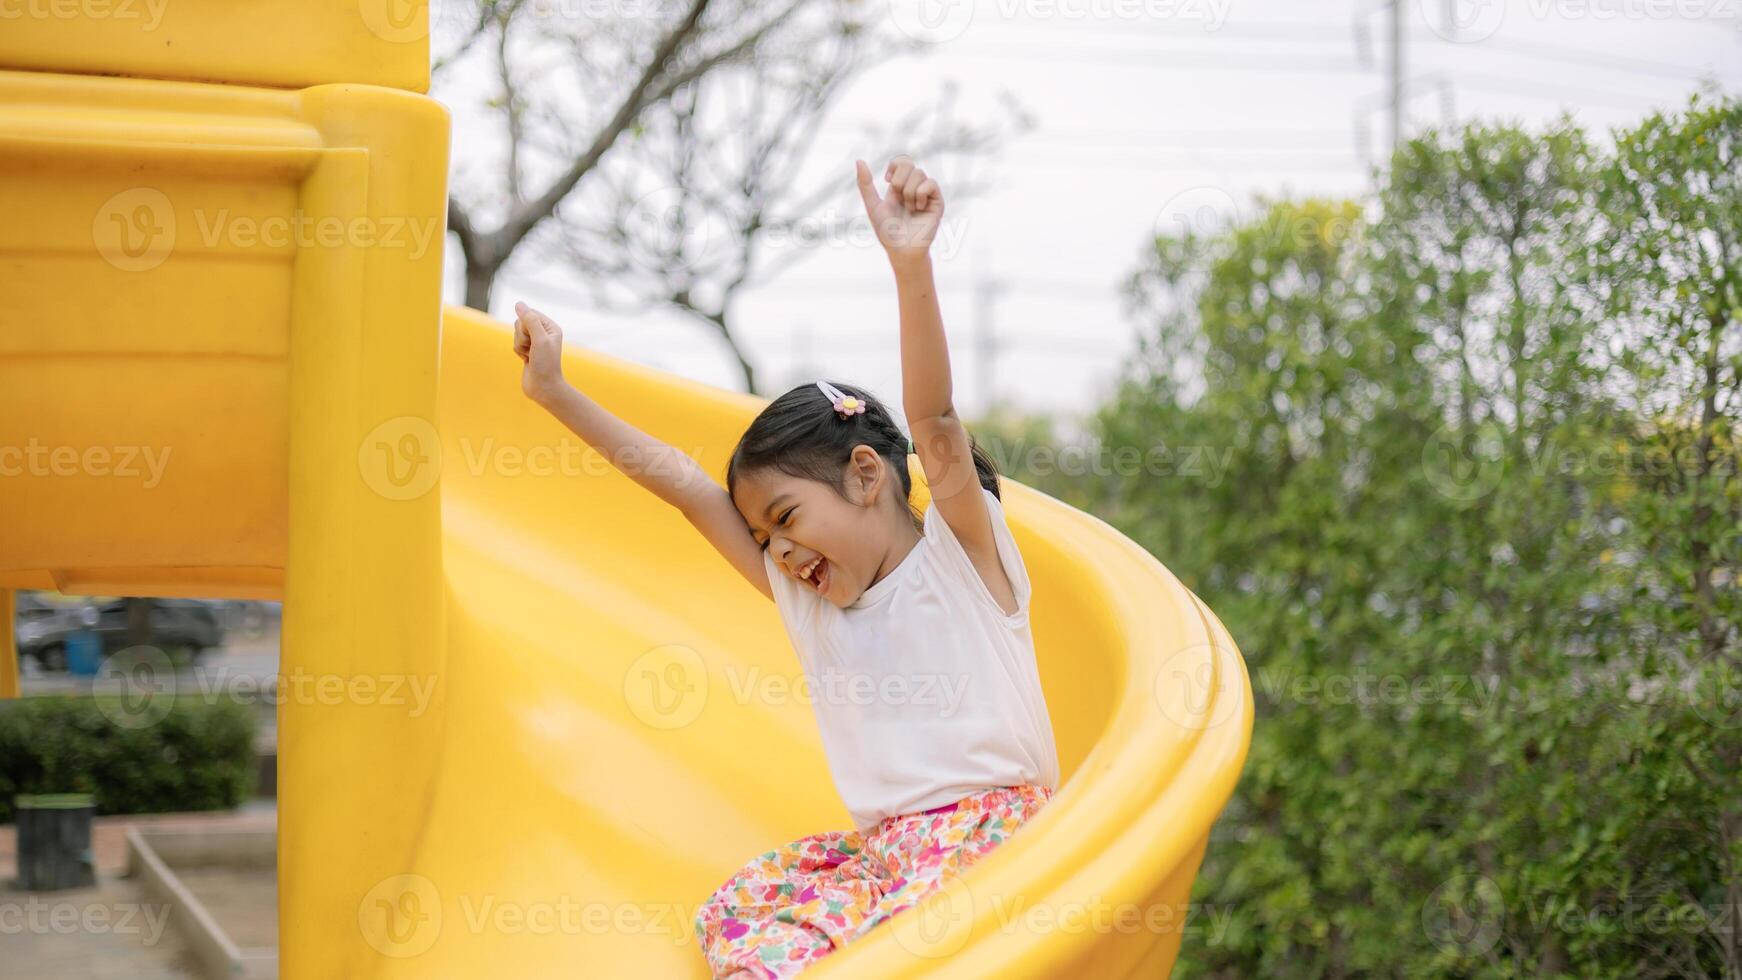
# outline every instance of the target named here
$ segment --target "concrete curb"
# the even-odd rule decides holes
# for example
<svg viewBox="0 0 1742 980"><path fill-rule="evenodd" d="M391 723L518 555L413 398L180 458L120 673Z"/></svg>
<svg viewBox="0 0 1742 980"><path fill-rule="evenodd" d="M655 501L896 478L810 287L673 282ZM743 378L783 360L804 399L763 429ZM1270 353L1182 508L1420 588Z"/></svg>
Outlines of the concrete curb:
<svg viewBox="0 0 1742 980"><path fill-rule="evenodd" d="M129 827L126 832L129 855L129 874L140 881L143 889L182 914L174 916L208 977L247 980L276 980L278 973L278 950L239 947L228 937L212 915L175 874L168 863L214 863L257 858L263 848L267 856L276 852L276 830L153 830Z"/></svg>

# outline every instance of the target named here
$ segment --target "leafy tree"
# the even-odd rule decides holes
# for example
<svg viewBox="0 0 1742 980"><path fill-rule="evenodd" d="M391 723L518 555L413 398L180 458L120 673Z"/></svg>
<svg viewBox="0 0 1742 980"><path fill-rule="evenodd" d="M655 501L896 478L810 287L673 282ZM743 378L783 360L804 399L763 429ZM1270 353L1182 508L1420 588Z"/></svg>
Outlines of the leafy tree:
<svg viewBox="0 0 1742 980"><path fill-rule="evenodd" d="M1742 878L1742 713L1737 707L1737 577L1742 509L1736 442L1742 357L1737 328L1742 207L1735 178L1742 105L1732 101L1649 118L1602 149L1566 120L1539 134L1500 124L1425 135L1400 148L1365 214L1350 203L1273 201L1224 229L1158 238L1131 279L1131 298L1154 327L1088 437L1100 453L1203 447L1227 460L1214 475L1148 469L1084 475L1072 492L1155 552L1216 608L1247 655L1260 707L1249 763L1199 874L1196 900L1232 923L1216 944L1185 942L1181 976L1742 976L1735 929Z"/></svg>

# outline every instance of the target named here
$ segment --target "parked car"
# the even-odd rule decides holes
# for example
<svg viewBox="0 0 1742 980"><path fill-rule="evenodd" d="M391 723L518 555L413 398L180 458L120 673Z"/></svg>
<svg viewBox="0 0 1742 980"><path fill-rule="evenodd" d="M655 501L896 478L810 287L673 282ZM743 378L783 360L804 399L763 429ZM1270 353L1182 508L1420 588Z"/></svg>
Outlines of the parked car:
<svg viewBox="0 0 1742 980"><path fill-rule="evenodd" d="M100 639L104 656L141 642L166 650L184 648L195 662L206 649L222 645L225 631L211 603L205 600L153 598L141 600L147 604L147 630L143 641L134 641L130 628L129 601L126 597L71 602L47 600L23 590L17 594L15 632L20 657L33 656L45 671L67 670L66 647L68 635L76 631L94 631Z"/></svg>

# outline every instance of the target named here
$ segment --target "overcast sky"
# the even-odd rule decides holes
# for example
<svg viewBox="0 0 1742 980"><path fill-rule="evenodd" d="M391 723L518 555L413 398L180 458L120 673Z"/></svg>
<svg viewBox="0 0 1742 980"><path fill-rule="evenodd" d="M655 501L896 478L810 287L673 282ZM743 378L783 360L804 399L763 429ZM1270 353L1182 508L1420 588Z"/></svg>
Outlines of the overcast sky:
<svg viewBox="0 0 1742 980"><path fill-rule="evenodd" d="M978 198L951 205L949 172L934 172L946 198L946 230L933 252L960 408L971 417L995 393L1029 410L1077 414L1099 402L1142 326L1125 314L1116 289L1157 227L1220 210L1247 208L1253 194L1357 195L1370 184L1363 146L1380 147L1389 136L1385 101L1390 20L1382 4L1318 0L872 0L899 28L929 39L925 54L884 63L857 77L837 104L808 163L812 180L839 179L839 209L862 213L850 166L867 123L892 121L955 80L963 108L989 107L1006 91L1035 117L1036 127L978 170L996 185ZM1676 106L1708 76L1730 94L1742 90L1742 0L1458 0L1459 31L1447 27L1445 0L1408 0L1408 121L1416 128L1475 118L1545 122L1565 109L1596 133L1628 123L1654 107ZM770 391L823 374L858 382L899 404L898 315L888 262L868 236L863 245L830 245L738 300L736 322ZM521 265L498 281L493 313L508 314L515 299L526 299L560 320L570 341L713 384L738 388L737 370L725 350L693 320L675 313L616 318L588 308L572 271ZM456 112L455 144L484 138L478 117ZM462 295L451 245L449 299ZM981 330L995 339L989 362Z"/></svg>

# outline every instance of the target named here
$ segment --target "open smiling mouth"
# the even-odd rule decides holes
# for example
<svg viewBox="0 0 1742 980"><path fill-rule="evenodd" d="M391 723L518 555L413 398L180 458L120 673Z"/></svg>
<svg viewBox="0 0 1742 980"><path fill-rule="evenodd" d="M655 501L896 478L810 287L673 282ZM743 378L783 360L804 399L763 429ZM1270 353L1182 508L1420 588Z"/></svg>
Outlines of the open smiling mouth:
<svg viewBox="0 0 1742 980"><path fill-rule="evenodd" d="M799 571L800 577L814 588L818 593L825 593L828 587L831 569L828 560L820 556Z"/></svg>

